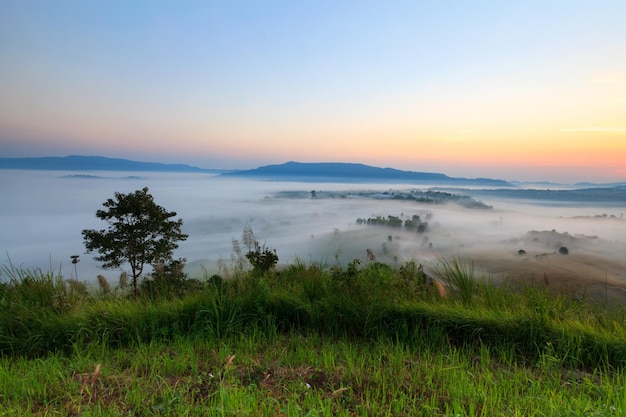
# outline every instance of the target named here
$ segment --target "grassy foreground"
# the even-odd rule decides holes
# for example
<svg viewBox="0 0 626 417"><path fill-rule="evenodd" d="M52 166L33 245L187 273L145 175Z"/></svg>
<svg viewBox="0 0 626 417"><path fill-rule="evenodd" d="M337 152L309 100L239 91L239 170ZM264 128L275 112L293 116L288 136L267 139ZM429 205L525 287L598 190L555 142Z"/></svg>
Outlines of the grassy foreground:
<svg viewBox="0 0 626 417"><path fill-rule="evenodd" d="M441 295L427 283L421 269L413 261L396 268L375 262L328 268L296 262L279 272L239 272L225 282L214 278L179 291L153 285L137 298L115 291L90 296L79 283L69 283L51 273L11 270L0 288L0 415L141 416L181 415L318 416L618 416L626 414L626 344L623 309L549 293L546 288L493 286L474 278L470 264L442 261L439 277L450 286L447 294Z"/></svg>

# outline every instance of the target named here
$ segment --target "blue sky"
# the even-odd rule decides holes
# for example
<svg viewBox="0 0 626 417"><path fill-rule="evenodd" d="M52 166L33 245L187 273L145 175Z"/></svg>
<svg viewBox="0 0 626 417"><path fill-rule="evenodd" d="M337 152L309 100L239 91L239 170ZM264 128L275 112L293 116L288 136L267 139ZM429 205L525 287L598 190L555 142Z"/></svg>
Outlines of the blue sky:
<svg viewBox="0 0 626 417"><path fill-rule="evenodd" d="M620 180L626 176L626 1L434 1L370 2L278 1L172 2L150 1L0 1L0 153L6 156L88 154L183 163L216 168L246 168L289 160L362 162L374 165L466 176L493 176L507 179Z"/></svg>

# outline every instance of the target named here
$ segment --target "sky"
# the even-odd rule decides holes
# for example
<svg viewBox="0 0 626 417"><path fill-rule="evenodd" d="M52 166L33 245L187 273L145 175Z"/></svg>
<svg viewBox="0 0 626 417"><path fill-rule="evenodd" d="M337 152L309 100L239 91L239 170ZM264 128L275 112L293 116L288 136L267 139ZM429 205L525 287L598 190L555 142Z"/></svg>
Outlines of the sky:
<svg viewBox="0 0 626 417"><path fill-rule="evenodd" d="M626 181L626 2L622 0L430 1L262 1L56 0L0 0L0 157L96 155L147 161L189 164L205 168L244 169L290 161L313 162L354 162L413 171L438 172L453 176L498 178L519 181L596 182Z"/></svg>

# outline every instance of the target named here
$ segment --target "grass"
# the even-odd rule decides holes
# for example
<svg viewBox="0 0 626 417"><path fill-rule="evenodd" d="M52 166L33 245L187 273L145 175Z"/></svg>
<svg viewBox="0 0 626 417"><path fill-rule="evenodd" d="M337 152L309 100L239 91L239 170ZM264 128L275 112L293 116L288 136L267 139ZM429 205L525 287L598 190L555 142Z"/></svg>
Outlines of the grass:
<svg viewBox="0 0 626 417"><path fill-rule="evenodd" d="M1 408L6 415L235 415L268 416L335 415L340 416L361 415L380 416L449 415L487 416L622 415L625 410L624 388L624 372L586 371L562 368L549 357L534 364L519 364L512 352L494 351L484 345L477 353L450 346L430 349L426 346L409 346L387 339L366 341L343 338L330 339L315 333L290 332L271 336L252 334L212 340L187 338L104 351L93 348L68 357L52 355L34 362L24 359L3 358L0 366ZM95 379L93 373L99 364L101 370Z"/></svg>
<svg viewBox="0 0 626 417"><path fill-rule="evenodd" d="M0 285L0 415L35 416L163 415L338 416L536 416L581 415L616 416L626 414L626 344L623 308L548 293L544 288L526 287L515 291L475 279L471 265L457 260L442 260L439 277L450 285L445 298L430 286L414 261L396 268L377 262L331 267L300 262L263 275L239 273L235 279L214 280L179 297L134 298L123 294L89 294L50 272L5 268Z"/></svg>

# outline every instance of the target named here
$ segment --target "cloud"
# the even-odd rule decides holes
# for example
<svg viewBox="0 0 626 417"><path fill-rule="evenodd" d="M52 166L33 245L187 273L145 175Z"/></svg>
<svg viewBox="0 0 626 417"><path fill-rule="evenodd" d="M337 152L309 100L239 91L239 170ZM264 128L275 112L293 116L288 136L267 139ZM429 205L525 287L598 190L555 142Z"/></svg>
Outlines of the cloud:
<svg viewBox="0 0 626 417"><path fill-rule="evenodd" d="M589 132L612 133L626 133L626 128L622 127L586 127L582 128L568 128L560 129L560 131L565 132Z"/></svg>

